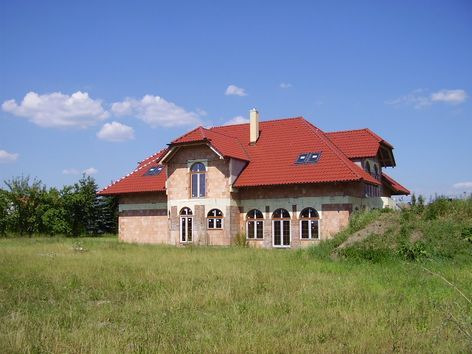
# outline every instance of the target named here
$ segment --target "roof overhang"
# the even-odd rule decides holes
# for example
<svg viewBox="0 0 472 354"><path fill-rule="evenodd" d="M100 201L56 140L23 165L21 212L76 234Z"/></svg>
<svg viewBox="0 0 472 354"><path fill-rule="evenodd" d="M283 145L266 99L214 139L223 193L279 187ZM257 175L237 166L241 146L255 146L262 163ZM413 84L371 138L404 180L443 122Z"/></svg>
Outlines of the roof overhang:
<svg viewBox="0 0 472 354"><path fill-rule="evenodd" d="M224 155L219 152L210 142L208 139L204 139L204 140L186 143L175 143L169 144L169 150L163 157L160 161L163 165L170 161L175 154L179 150L183 147L187 147L198 146L204 145L210 148L220 159L224 159Z"/></svg>

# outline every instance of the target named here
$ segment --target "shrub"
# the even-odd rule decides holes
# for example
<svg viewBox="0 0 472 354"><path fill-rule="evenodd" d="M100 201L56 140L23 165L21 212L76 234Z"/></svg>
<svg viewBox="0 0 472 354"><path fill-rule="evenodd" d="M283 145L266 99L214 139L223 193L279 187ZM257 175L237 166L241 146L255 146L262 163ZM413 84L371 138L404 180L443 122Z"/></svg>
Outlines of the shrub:
<svg viewBox="0 0 472 354"><path fill-rule="evenodd" d="M234 241L234 245L238 247L248 247L248 242L245 233L238 233L235 238Z"/></svg>

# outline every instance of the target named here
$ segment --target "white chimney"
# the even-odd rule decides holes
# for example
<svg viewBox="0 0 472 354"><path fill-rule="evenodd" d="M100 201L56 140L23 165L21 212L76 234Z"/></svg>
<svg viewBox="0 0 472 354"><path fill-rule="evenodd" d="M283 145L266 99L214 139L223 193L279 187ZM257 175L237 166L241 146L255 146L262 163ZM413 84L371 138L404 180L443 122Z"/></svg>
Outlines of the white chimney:
<svg viewBox="0 0 472 354"><path fill-rule="evenodd" d="M250 144L255 144L257 141L259 137L259 112L255 109L257 108L254 108L250 110Z"/></svg>

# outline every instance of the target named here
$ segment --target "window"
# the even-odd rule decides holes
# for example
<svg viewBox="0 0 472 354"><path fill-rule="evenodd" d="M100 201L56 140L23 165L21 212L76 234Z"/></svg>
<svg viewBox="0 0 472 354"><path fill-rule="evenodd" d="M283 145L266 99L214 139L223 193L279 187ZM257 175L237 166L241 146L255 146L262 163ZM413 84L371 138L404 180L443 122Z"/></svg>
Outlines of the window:
<svg viewBox="0 0 472 354"><path fill-rule="evenodd" d="M300 154L297 159L296 162L298 164L306 163L305 162L308 156L308 154L306 153L302 154Z"/></svg>
<svg viewBox="0 0 472 354"><path fill-rule="evenodd" d="M290 247L291 236L290 221L290 215L288 211L284 209L280 208L281 209L276 209L273 213L272 217L272 221L273 227L272 226L273 242L273 247Z"/></svg>
<svg viewBox="0 0 472 354"><path fill-rule="evenodd" d="M263 239L263 216L262 212L256 209L251 209L247 214L246 232L248 240L249 239Z"/></svg>
<svg viewBox="0 0 472 354"><path fill-rule="evenodd" d="M306 163L314 163L318 162L318 161L320 158L321 154L319 153L310 153L307 159Z"/></svg>
<svg viewBox="0 0 472 354"><path fill-rule="evenodd" d="M378 164L374 164L374 177L378 179L380 179L379 170L378 166L376 165Z"/></svg>
<svg viewBox="0 0 472 354"><path fill-rule="evenodd" d="M299 155L295 163L297 164L314 163L318 162L321 156L321 153L319 152L311 152L307 153L303 153Z"/></svg>
<svg viewBox="0 0 472 354"><path fill-rule="evenodd" d="M365 161L364 168L367 173L371 174L371 172L370 163L367 161Z"/></svg>
<svg viewBox="0 0 472 354"><path fill-rule="evenodd" d="M204 197L206 188L205 177L206 169L204 164L200 162L192 164L191 169L191 194L193 198L197 198Z"/></svg>
<svg viewBox="0 0 472 354"><path fill-rule="evenodd" d="M185 243L192 242L193 236L193 220L191 208L185 207L181 209L180 214L180 241Z"/></svg>
<svg viewBox="0 0 472 354"><path fill-rule="evenodd" d="M149 168L143 175L144 176L153 176L160 175L158 174L162 171L163 167L162 165L157 165L159 166L154 166Z"/></svg>
<svg viewBox="0 0 472 354"><path fill-rule="evenodd" d="M301 239L319 239L319 215L317 211L313 208L306 208L301 211L300 216L300 235Z"/></svg>
<svg viewBox="0 0 472 354"><path fill-rule="evenodd" d="M218 209L213 209L208 212L207 217L207 228L210 229L222 229L223 227L223 216L222 212Z"/></svg>

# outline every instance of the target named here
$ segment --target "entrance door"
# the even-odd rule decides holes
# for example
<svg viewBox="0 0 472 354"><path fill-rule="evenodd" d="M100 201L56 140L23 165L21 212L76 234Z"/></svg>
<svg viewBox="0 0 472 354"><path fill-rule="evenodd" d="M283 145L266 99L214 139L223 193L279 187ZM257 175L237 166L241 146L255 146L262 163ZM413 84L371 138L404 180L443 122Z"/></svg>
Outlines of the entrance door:
<svg viewBox="0 0 472 354"><path fill-rule="evenodd" d="M180 213L180 242L192 242L193 236L193 221L192 212L190 208L186 207L183 207Z"/></svg>
<svg viewBox="0 0 472 354"><path fill-rule="evenodd" d="M290 221L290 216L288 212L284 209L277 209L273 214L272 228L273 240L273 247L290 247L291 242Z"/></svg>
<svg viewBox="0 0 472 354"><path fill-rule="evenodd" d="M193 218L191 217L181 217L180 220L180 241L183 242L192 242L192 224Z"/></svg>

